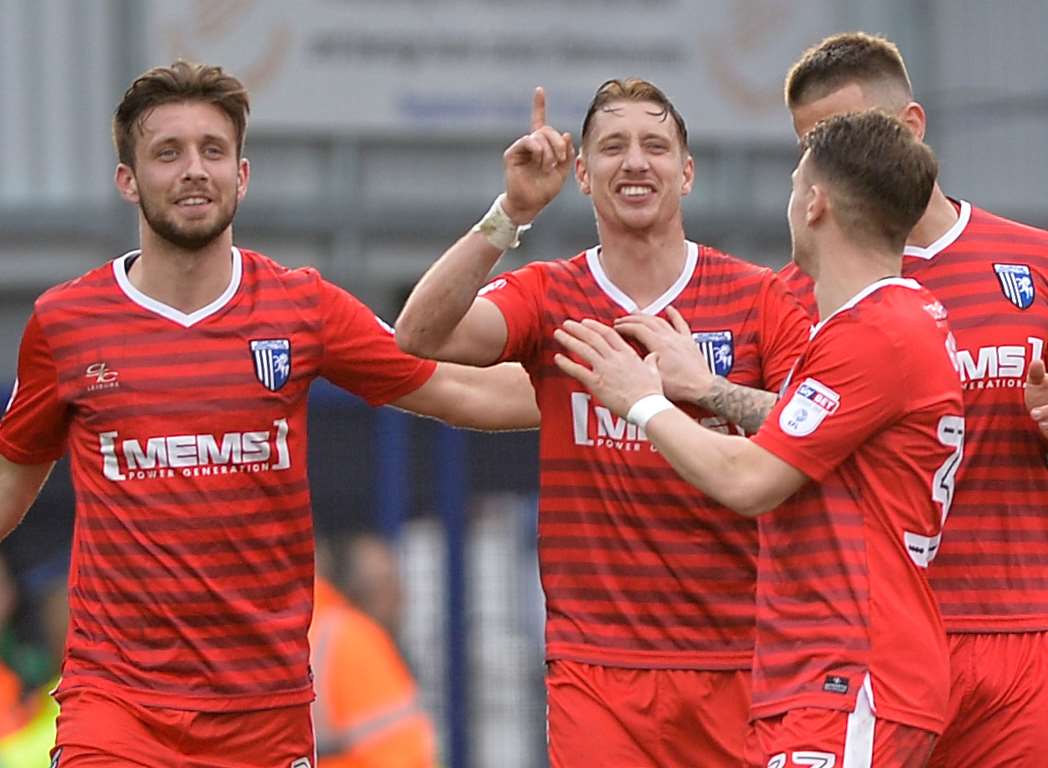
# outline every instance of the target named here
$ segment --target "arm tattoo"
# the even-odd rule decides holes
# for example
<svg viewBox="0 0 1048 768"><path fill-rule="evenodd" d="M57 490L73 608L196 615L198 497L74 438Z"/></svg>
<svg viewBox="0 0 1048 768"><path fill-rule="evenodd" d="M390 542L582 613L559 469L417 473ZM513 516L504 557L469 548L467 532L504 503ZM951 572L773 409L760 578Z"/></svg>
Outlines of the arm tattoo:
<svg viewBox="0 0 1048 768"><path fill-rule="evenodd" d="M774 393L735 384L720 376L715 376L707 395L699 400L699 404L726 420L741 427L748 434L755 434L778 400Z"/></svg>

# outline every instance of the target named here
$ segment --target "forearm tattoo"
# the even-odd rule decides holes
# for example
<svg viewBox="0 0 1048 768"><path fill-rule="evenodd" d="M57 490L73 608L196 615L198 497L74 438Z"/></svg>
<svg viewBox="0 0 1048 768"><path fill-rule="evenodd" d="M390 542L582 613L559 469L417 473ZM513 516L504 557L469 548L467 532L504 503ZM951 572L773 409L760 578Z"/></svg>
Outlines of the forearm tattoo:
<svg viewBox="0 0 1048 768"><path fill-rule="evenodd" d="M777 397L774 393L735 384L720 376L716 376L707 395L698 403L718 416L741 427L748 434L755 434L776 403Z"/></svg>

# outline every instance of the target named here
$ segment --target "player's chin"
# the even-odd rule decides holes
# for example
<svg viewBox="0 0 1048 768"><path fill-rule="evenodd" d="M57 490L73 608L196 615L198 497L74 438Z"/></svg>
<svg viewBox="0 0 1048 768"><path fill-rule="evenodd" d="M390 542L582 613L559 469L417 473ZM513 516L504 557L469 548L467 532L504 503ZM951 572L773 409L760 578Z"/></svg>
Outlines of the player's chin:
<svg viewBox="0 0 1048 768"><path fill-rule="evenodd" d="M229 223L222 221L211 220L174 226L167 232L162 234L175 245L187 250L199 250L211 244L227 227Z"/></svg>
<svg viewBox="0 0 1048 768"><path fill-rule="evenodd" d="M646 205L642 206L624 206L619 209L619 218L626 227L635 230L643 230L650 229L657 225L660 221L659 210L655 205Z"/></svg>

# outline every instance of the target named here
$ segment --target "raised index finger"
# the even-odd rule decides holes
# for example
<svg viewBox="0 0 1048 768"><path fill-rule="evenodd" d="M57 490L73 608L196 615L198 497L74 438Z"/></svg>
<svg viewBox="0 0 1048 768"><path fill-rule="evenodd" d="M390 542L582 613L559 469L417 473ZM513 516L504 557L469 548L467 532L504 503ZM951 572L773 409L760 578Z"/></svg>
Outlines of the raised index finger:
<svg viewBox="0 0 1048 768"><path fill-rule="evenodd" d="M546 99L544 89L540 86L535 89L533 97L533 101L531 117L531 130L534 132L546 125Z"/></svg>

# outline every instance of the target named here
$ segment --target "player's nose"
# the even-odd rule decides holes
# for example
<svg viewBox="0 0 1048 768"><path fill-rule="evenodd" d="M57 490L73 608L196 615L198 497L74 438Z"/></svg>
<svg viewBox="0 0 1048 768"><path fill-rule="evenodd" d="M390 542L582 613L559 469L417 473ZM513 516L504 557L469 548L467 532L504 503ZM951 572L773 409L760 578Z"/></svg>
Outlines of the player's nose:
<svg viewBox="0 0 1048 768"><path fill-rule="evenodd" d="M187 179L198 179L207 178L208 174L206 165L200 152L195 149L191 149L185 153L186 163L183 169L183 177Z"/></svg>
<svg viewBox="0 0 1048 768"><path fill-rule="evenodd" d="M623 163L624 168L631 170L645 170L649 165L647 156L640 144L635 142L630 144L626 152Z"/></svg>

